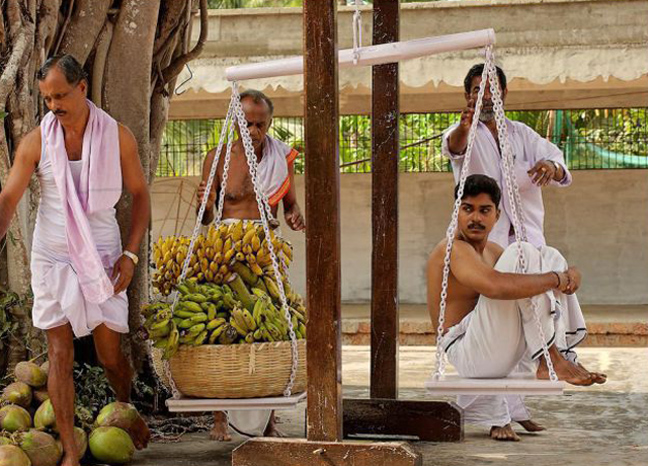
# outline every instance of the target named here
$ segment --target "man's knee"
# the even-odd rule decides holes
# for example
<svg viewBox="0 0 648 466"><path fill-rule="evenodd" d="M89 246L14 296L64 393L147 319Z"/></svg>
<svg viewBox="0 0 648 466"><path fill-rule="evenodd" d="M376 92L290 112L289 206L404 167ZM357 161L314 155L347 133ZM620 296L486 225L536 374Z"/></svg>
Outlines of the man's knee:
<svg viewBox="0 0 648 466"><path fill-rule="evenodd" d="M517 243L514 242L506 248L500 257L495 267L495 269L501 272L514 273L519 273L518 264L518 259L519 251ZM521 242L520 247L523 256L528 267L533 265L539 263L540 253L538 249L530 243L526 242Z"/></svg>
<svg viewBox="0 0 648 466"><path fill-rule="evenodd" d="M72 374L74 361L74 351L73 346L61 342L53 343L50 341L48 345L48 357L50 368L54 371Z"/></svg>
<svg viewBox="0 0 648 466"><path fill-rule="evenodd" d="M105 351L98 350L97 355L100 363L106 371L113 372L128 371L128 365L123 354L119 348L117 351Z"/></svg>

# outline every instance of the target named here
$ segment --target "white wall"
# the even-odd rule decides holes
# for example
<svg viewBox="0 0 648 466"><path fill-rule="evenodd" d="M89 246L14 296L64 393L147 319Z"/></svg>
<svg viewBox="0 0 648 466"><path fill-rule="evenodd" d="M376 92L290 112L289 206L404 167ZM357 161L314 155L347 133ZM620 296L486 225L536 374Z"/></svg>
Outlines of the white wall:
<svg viewBox="0 0 648 466"><path fill-rule="evenodd" d="M648 172L644 170L602 170L598 171L574 171L574 184L567 189L545 188L546 217L545 228L548 243L558 248L571 263L579 267L584 277L580 297L583 303L637 304L648 303ZM453 183L451 173L409 173L400 175L399 221L400 301L412 303L425 303L425 261L430 250L444 236L451 213ZM371 176L367 174L345 174L341 176L342 262L342 297L344 301L368 301L371 293ZM153 237L179 232L190 233L195 219L195 204L190 206L197 181L191 178L176 179L164 178L156 181L153 188ZM295 247L295 261L290 270L295 287L302 293L305 288L305 235L284 229L284 233ZM303 176L297 176L296 181L301 208L305 212Z"/></svg>

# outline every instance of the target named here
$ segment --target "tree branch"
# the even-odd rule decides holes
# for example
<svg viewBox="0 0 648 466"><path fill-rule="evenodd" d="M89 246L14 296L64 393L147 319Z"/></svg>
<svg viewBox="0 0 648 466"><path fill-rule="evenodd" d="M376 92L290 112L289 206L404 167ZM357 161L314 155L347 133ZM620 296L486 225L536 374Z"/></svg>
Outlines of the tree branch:
<svg viewBox="0 0 648 466"><path fill-rule="evenodd" d="M62 38L60 47L58 53L67 53L73 55L83 66L89 57L106 21L108 11L113 0L79 0L76 8L69 23L69 25Z"/></svg>
<svg viewBox="0 0 648 466"><path fill-rule="evenodd" d="M168 83L179 74L187 63L196 58L201 54L207 39L208 27L208 15L207 0L200 0L200 22L201 26L200 35L197 43L191 51L178 57L171 62L171 64L162 71L163 80L162 82L158 82L157 87L159 89Z"/></svg>

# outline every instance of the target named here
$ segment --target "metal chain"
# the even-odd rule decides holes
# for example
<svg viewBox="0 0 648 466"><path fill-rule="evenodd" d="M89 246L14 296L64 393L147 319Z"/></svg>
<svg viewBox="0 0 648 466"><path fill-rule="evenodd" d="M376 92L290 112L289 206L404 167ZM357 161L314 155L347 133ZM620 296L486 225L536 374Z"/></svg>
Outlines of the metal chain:
<svg viewBox="0 0 648 466"><path fill-rule="evenodd" d="M188 250L183 265L181 273L178 279L178 284L185 279L198 235L202 224L202 219L206 209L208 197L207 193L210 192L216 173L223 145L228 124L232 123L233 109L232 103L235 98L233 94L223 127L221 131L220 138L205 189L205 194L201 202ZM170 369L170 365L168 360L163 360L163 371L165 376L169 383L173 398L178 399L181 395L173 379ZM173 313L179 298L179 294L177 290L173 290L171 312ZM227 157L231 149L231 145L228 140L228 152Z"/></svg>
<svg viewBox="0 0 648 466"><path fill-rule="evenodd" d="M237 81L232 83L233 90L234 122L239 121L239 130L244 147L261 219L272 262L275 279L279 290L282 309L288 325L291 344L291 351L292 361L290 378L284 391L284 396L291 396L297 372L299 359L296 334L295 334L280 271L279 262L271 240L271 231L269 225L270 219L274 219L266 194L262 190L258 176L258 165L252 142L240 100Z"/></svg>
<svg viewBox="0 0 648 466"><path fill-rule="evenodd" d="M360 8L359 8L362 4L362 0L355 0L355 11L353 15L352 30L353 28L353 64L357 66L360 56L360 50L362 46L362 20Z"/></svg>
<svg viewBox="0 0 648 466"><path fill-rule="evenodd" d="M445 373L445 353L441 344L444 327L451 253L458 221L458 214L464 189L468 166L471 158L487 78L490 85L494 108L507 191L511 203L518 256L518 267L521 273L526 273L527 269L526 261L523 254L521 242L526 240L526 230L524 224L524 216L516 177L512 170L513 162L513 155L509 140L501 95L492 46L486 46L486 60L472 124L469 133L468 144L460 175L459 186L451 220L446 236L447 241L442 283L441 299L439 313L439 325L437 331L436 367L434 379L438 381ZM546 360L551 382L558 380L548 351L547 344L539 317L539 312L537 302L534 298L530 298L535 322L542 344L543 354Z"/></svg>
<svg viewBox="0 0 648 466"><path fill-rule="evenodd" d="M527 240L524 224L524 218L517 180L513 171L514 161L513 153L508 136L508 130L498 76L494 61L494 55L491 47L487 51L487 57L485 69L487 69L492 97L501 155L503 172L507 191L510 200L518 257L518 267L519 273L527 273L528 269L526 261L522 248L522 242ZM538 303L536 297L529 298L533 312L534 320L542 345L542 350L549 372L550 380L555 383L558 379L549 352L545 335L540 321Z"/></svg>
<svg viewBox="0 0 648 466"><path fill-rule="evenodd" d="M457 195L454 204L451 220L446 233L446 247L445 252L441 294L440 297L439 316L437 332L436 365L434 376L434 380L438 380L445 374L445 352L441 344L443 336L445 319L452 247L454 243L458 222L458 215L464 190L466 179L468 175L468 170L476 137L476 132L481 111L483 98L485 90L487 70L485 67L482 75L482 79L475 107L473 118L469 132L467 146L460 174Z"/></svg>

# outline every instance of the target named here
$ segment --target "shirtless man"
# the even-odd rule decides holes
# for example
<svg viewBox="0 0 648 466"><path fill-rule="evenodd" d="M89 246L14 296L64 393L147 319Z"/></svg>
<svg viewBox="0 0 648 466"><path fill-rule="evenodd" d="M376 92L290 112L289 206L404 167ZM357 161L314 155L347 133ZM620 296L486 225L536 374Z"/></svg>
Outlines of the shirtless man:
<svg viewBox="0 0 648 466"><path fill-rule="evenodd" d="M498 206L502 195L496 181L484 175L472 175L467 178L459 212L457 235L452 250L443 338L441 343L460 376L468 378L501 378L509 375L529 349L537 366L536 376L540 379L549 379L547 364L542 352L542 343L533 317L530 297L534 297L551 359L558 378L571 384L583 386L605 382L606 375L588 371L580 365L566 360L555 343L556 338L553 318L551 313L552 307L559 298L573 294L580 288L581 276L576 267L569 267L564 259L555 249L546 247L539 250L528 243L523 243L522 247L528 266L528 274L516 274L517 248L514 244L505 249L486 239L500 216ZM433 249L428 262L428 304L433 324L437 325L446 243L445 239ZM520 440L511 427L510 417L498 425L492 425L490 434L492 438L500 440Z"/></svg>
<svg viewBox="0 0 648 466"><path fill-rule="evenodd" d="M268 198L273 216L271 227L275 228L279 225L276 219L280 201L283 201L284 217L289 227L297 232L305 229L305 223L298 204L294 182L294 169L293 162L298 152L267 134L272 123L273 105L271 100L260 91L248 90L241 94L241 102L258 164L258 174L262 188ZM239 138L233 143L223 208L223 219L260 220L260 215L243 145L239 131ZM208 225L214 221L216 204L218 200L218 190L224 174L225 148L224 146L218 164L216 177L208 196L207 207L201 223ZM226 441L231 440L228 430L227 418L224 412L214 412L214 425L209 437L215 440ZM198 209L206 191L206 185L217 149L212 149L207 155L203 165L202 180L197 191ZM276 420L273 411L263 435L267 437L281 436L276 427Z"/></svg>

